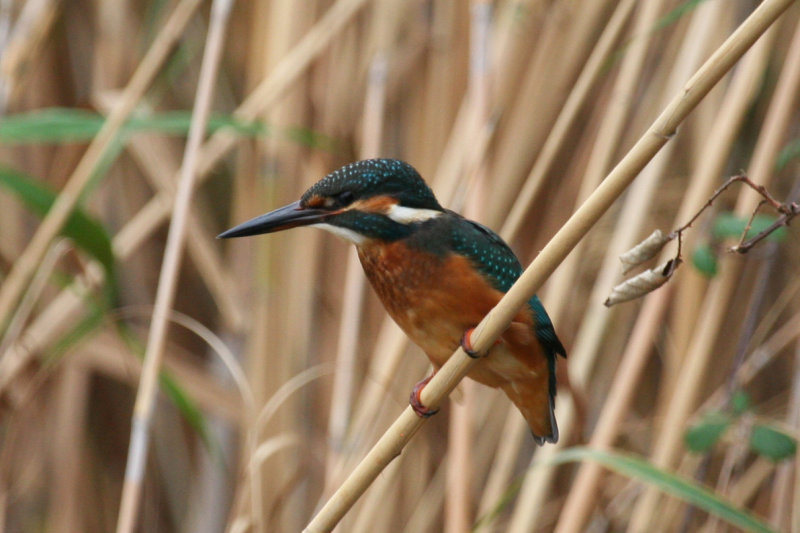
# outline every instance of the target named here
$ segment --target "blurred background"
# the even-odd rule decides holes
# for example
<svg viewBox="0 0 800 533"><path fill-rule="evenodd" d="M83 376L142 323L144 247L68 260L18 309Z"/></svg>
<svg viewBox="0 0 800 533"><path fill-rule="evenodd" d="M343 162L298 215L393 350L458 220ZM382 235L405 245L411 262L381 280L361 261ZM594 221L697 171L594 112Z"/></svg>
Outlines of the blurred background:
<svg viewBox="0 0 800 533"><path fill-rule="evenodd" d="M352 247L320 231L305 229L245 240L217 241L215 235L237 223L295 200L308 186L346 162L376 156L402 158L417 168L444 204L500 232L526 266L711 54L758 5L745 0L523 0L455 2L447 0L251 0L236 2L230 15L187 225L186 245L169 326L137 522L139 531L299 531L403 409L412 386L430 371L426 358L389 320L364 278ZM677 254L677 242L625 277L617 256L658 228L666 234L688 222L730 176L745 173L782 203L800 199L800 12L794 4L722 80L539 292L570 357L560 363L559 444L536 448L517 409L499 392L465 381L346 516L339 531L728 531L730 527L702 510L653 489L644 469L610 472L593 461L568 461L565 450L586 445L615 457L636 457L663 481L668 471L707 487L713 499L725 499L779 530L800 530L796 443L800 413L800 250L797 225L776 232L743 255L726 251L741 238L761 198L743 184L733 184L682 234L682 265L667 285L642 299L608 308L602 305L614 285ZM101 532L115 529L125 471L133 407L210 20L222 12L199 0L1 0L0 7L0 292L15 293L0 309L0 526L5 531ZM77 208L32 265L22 259L60 191L72 191ZM751 221L751 236L776 221L781 214L766 204ZM103 120L116 112L125 123L109 136ZM17 284L12 268L29 274Z"/></svg>

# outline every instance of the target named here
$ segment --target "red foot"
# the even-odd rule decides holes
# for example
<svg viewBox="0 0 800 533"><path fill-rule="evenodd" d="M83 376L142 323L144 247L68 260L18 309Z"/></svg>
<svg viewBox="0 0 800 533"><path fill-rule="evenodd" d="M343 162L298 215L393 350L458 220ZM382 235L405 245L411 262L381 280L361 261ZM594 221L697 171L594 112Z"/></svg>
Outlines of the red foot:
<svg viewBox="0 0 800 533"><path fill-rule="evenodd" d="M409 402L412 408L417 415L423 418L427 418L437 413L440 409L429 409L422 404L420 395L422 390L433 377L436 374L434 373L419 382L414 386L410 395Z"/></svg>
<svg viewBox="0 0 800 533"><path fill-rule="evenodd" d="M471 342L470 338L475 329L474 327L466 329L462 336L460 344L462 348L468 356L474 359L480 358L481 354L476 350L474 348ZM494 344L497 345L501 344L501 340L497 339Z"/></svg>
<svg viewBox="0 0 800 533"><path fill-rule="evenodd" d="M476 359L481 356L474 349L471 342L470 337L475 328L468 328L462 336L461 341L461 345L466 354L470 357Z"/></svg>

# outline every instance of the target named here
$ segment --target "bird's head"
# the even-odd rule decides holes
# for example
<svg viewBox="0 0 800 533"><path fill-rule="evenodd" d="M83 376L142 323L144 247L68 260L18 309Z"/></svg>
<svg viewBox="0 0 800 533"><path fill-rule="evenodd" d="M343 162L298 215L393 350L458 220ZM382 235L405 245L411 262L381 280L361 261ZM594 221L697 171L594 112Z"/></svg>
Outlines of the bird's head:
<svg viewBox="0 0 800 533"><path fill-rule="evenodd" d="M243 223L219 235L218 238L230 238L275 232L299 226L319 226L359 245L369 239L392 241L405 237L414 231L415 225L445 213L433 193L413 167L402 161L390 159L370 159L349 164L331 173L309 188L298 201Z"/></svg>

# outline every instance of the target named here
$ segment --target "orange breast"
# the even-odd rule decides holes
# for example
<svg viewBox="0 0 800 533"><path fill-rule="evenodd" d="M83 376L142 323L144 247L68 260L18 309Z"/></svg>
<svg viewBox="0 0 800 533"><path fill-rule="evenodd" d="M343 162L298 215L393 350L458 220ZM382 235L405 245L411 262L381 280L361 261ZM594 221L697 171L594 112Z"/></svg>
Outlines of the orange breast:
<svg viewBox="0 0 800 533"><path fill-rule="evenodd" d="M454 254L441 257L410 248L400 242L388 244L366 243L357 249L367 277L390 315L413 341L423 349L436 368L441 367L458 346L465 330L477 325L504 295L491 286L471 265L467 258ZM511 328L505 332L499 345L471 371L470 377L487 385L495 387L523 375L546 375L546 364L532 326L533 320L530 311L526 309L520 312Z"/></svg>

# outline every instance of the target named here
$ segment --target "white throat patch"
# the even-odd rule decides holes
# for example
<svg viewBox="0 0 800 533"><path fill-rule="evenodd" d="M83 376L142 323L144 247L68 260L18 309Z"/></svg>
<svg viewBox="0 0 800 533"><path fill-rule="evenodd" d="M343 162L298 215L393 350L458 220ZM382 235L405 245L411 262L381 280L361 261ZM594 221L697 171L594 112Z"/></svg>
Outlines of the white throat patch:
<svg viewBox="0 0 800 533"><path fill-rule="evenodd" d="M396 222L406 224L417 222L421 222L440 216L443 212L435 210L409 207L393 204L386 213L387 216Z"/></svg>
<svg viewBox="0 0 800 533"><path fill-rule="evenodd" d="M311 225L323 229L357 245L359 245L366 241L366 237L352 230L338 226L325 223L320 223Z"/></svg>

